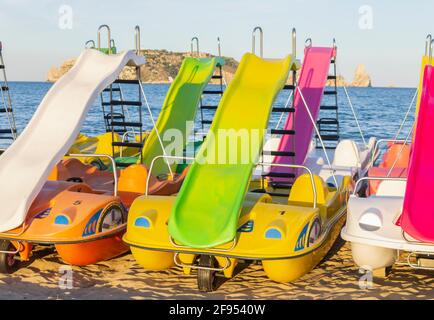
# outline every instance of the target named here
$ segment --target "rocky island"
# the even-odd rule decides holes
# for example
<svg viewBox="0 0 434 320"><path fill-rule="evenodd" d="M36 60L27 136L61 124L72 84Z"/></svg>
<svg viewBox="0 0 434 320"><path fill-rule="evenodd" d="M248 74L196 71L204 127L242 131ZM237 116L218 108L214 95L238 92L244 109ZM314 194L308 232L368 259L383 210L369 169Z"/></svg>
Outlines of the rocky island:
<svg viewBox="0 0 434 320"><path fill-rule="evenodd" d="M176 76L182 62L185 57L190 56L190 53L173 52L165 50L154 50L149 49L142 50L142 54L146 56L147 62L141 69L141 80L146 83L170 83ZM371 87L371 79L364 65L361 64L357 66L352 83L347 83L343 76L337 75L337 83L338 87L346 86L361 87ZM53 66L49 71L47 77L47 82L55 82L64 74L71 69L74 64L76 59L68 59L62 63L62 65L58 67ZM226 62L223 68L223 73L227 82L230 82L238 66L238 62L234 59L229 57L224 57ZM126 66L120 76L121 79L133 79L135 76L134 68ZM211 57L212 55L208 53L200 53L200 57ZM326 85L334 85L334 80L329 80ZM292 81L290 76L288 83Z"/></svg>

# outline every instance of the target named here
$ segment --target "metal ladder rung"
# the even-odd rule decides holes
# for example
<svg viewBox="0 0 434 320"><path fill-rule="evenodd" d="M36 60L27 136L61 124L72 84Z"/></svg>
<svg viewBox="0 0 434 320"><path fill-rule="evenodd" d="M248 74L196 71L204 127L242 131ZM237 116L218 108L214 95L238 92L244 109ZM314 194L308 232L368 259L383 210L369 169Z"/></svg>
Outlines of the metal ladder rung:
<svg viewBox="0 0 434 320"><path fill-rule="evenodd" d="M337 95L337 91L335 90L332 90L328 91L324 91L324 93L322 94L327 95Z"/></svg>
<svg viewBox="0 0 434 320"><path fill-rule="evenodd" d="M109 89L111 88L107 88L102 91L104 92L111 92L109 91L115 92L119 92L121 91L120 88L115 88Z"/></svg>
<svg viewBox="0 0 434 320"><path fill-rule="evenodd" d="M140 149L143 148L143 144L142 143L130 142L113 142L112 144L113 146L122 147L129 147L136 148Z"/></svg>
<svg viewBox="0 0 434 320"><path fill-rule="evenodd" d="M118 79L116 80L112 83L123 84L139 84L141 83L137 80L128 80Z"/></svg>
<svg viewBox="0 0 434 320"><path fill-rule="evenodd" d="M13 129L0 129L0 134L7 134L16 133L17 131L15 128Z"/></svg>
<svg viewBox="0 0 434 320"><path fill-rule="evenodd" d="M110 102L103 102L102 105L105 106L142 106L142 102L138 101L123 101L113 100Z"/></svg>
<svg viewBox="0 0 434 320"><path fill-rule="evenodd" d="M284 157L293 157L295 156L295 152L289 151L272 151L264 150L263 153L263 155L279 156Z"/></svg>
<svg viewBox="0 0 434 320"><path fill-rule="evenodd" d="M294 90L295 88L295 86L290 84L285 84L287 85L284 85L283 89L286 90Z"/></svg>
<svg viewBox="0 0 434 320"><path fill-rule="evenodd" d="M276 107L272 109L272 112L283 112L290 113L295 112L295 108L286 108L280 107Z"/></svg>
<svg viewBox="0 0 434 320"><path fill-rule="evenodd" d="M338 141L339 139L339 135L321 135L321 139L324 141ZM314 137L319 138L319 136L317 135Z"/></svg>
<svg viewBox="0 0 434 320"><path fill-rule="evenodd" d="M7 113L5 112L12 113L13 112L12 108L0 108L0 113Z"/></svg>
<svg viewBox="0 0 434 320"><path fill-rule="evenodd" d="M223 94L223 91L221 90L205 90L204 89L203 94L219 94L219 95Z"/></svg>
<svg viewBox="0 0 434 320"><path fill-rule="evenodd" d="M289 135L295 135L295 130L276 129L271 129L270 132L272 134Z"/></svg>
<svg viewBox="0 0 434 320"><path fill-rule="evenodd" d="M217 106L206 105L202 105L201 108L201 109L208 110L216 110L217 108Z"/></svg>
<svg viewBox="0 0 434 320"><path fill-rule="evenodd" d="M140 128L142 127L142 123L138 122L132 122L118 121L114 121L109 124L112 126L117 126L134 127Z"/></svg>
<svg viewBox="0 0 434 320"><path fill-rule="evenodd" d="M291 173L275 172L268 172L270 173L262 174L262 177L282 178L295 178L295 174Z"/></svg>
<svg viewBox="0 0 434 320"><path fill-rule="evenodd" d="M336 106L320 106L320 110L338 110L338 107Z"/></svg>
<svg viewBox="0 0 434 320"><path fill-rule="evenodd" d="M1 90L4 91L9 91L9 87L7 86L1 86Z"/></svg>

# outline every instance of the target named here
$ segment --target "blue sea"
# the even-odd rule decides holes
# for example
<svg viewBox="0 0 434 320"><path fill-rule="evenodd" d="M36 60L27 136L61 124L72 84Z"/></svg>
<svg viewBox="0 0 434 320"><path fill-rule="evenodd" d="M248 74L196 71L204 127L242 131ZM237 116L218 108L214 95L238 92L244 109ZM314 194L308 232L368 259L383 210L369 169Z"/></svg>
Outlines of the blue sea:
<svg viewBox="0 0 434 320"><path fill-rule="evenodd" d="M353 104L366 137L374 136L378 138L393 138L396 133L411 101L416 89L412 88L348 88L349 95ZM10 87L17 127L19 133L23 130L52 84L44 82L11 82ZM361 141L359 133L343 89L339 87L338 92L339 115L341 137L354 139ZM105 132L103 118L99 98L91 108L82 129L83 134L96 135ZM169 84L145 84L144 89L154 117L156 119L168 89ZM124 85L123 89L125 97L133 100L137 100L137 87ZM148 129L153 126L146 108L142 108L144 125ZM283 91L279 96L276 102L276 106L284 106L288 96L288 91ZM402 138L407 134L411 127L414 116L412 111L403 131ZM275 126L279 119L279 114L273 114L271 119L270 128ZM129 107L132 120L137 119L137 107ZM205 104L218 104L217 98L208 97ZM213 111L204 110L204 117L211 120ZM5 119L0 119L1 128L7 128ZM200 113L198 113L197 122L197 128L200 129ZM5 118L4 114L0 114L0 117ZM327 100L322 102L327 105ZM328 96L323 99L330 99Z"/></svg>

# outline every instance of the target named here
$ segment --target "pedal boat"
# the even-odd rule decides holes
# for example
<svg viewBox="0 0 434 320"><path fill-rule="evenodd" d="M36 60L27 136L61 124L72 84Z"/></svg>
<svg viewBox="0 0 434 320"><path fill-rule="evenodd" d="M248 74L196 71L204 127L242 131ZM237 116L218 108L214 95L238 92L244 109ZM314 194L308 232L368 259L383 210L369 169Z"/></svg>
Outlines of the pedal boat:
<svg viewBox="0 0 434 320"><path fill-rule="evenodd" d="M261 261L265 272L270 279L280 282L294 281L308 272L323 259L338 235L345 218L346 202L351 186L351 177L344 177L338 188L327 185L321 177L314 175L307 167L290 165L278 165L305 170L309 172L298 177L290 191L289 197L281 197L246 192L255 165L239 167L237 171L234 165L201 165L193 163L179 194L175 196L143 196L136 199L129 212L127 232L122 239L130 246L133 255L140 265L149 270L162 270L178 265L188 274L197 269L198 288L203 291L214 291L216 275L220 274L227 278L233 277L236 265L241 261ZM271 63L254 56L245 54L233 81L229 86L223 98L211 130L217 130L220 126L234 128L261 128L271 109L269 97L271 88L276 91L276 85L269 77L269 71L263 75L262 89L267 93L260 96L263 100L244 106L238 98L251 87L258 88L252 75L257 73L256 68L262 72L268 67L272 69ZM244 112L244 108L255 108L256 119L237 118L236 124L228 118ZM241 200L239 211L233 205L234 198ZM225 166L231 171L230 176L225 173ZM187 210L186 202L195 207ZM273 64L289 63L274 60ZM238 85L244 89L238 93ZM228 111L233 106L233 112Z"/></svg>
<svg viewBox="0 0 434 320"><path fill-rule="evenodd" d="M405 264L415 269L423 269L434 270L434 254L433 211L428 202L433 188L433 154L431 144L433 112L432 98L434 94L434 67L426 65L419 111L409 164L407 178L387 177L367 177L359 180L354 190L367 181L372 180L382 181L376 193L363 198L353 194L349 200L346 226L342 230L342 238L351 243L352 254L354 262L362 269L372 271L375 276L386 276L394 264ZM405 255L399 255L405 251ZM404 256L404 262L400 258Z"/></svg>

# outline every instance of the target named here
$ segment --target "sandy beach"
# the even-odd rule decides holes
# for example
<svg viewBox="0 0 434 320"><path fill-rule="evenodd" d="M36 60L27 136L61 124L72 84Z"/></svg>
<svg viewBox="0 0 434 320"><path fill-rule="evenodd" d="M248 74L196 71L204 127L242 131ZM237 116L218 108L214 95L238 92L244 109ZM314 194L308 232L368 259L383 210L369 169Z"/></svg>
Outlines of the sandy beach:
<svg viewBox="0 0 434 320"><path fill-rule="evenodd" d="M53 251L45 249L39 251L32 262L12 275L0 275L0 299L169 299L364 299L434 299L434 280L432 272L412 269L404 266L395 266L388 278L377 280L370 289L360 289L359 282L360 274L351 259L349 244L340 240L335 245L327 259L311 272L295 283L289 284L280 284L268 280L260 266L252 264L243 269L233 278L221 284L217 291L209 294L201 293L196 290L196 276L185 276L179 268L158 272L146 271L136 264L132 256L128 254L112 260L85 267L73 267L73 289L59 289L59 268L64 265Z"/></svg>

